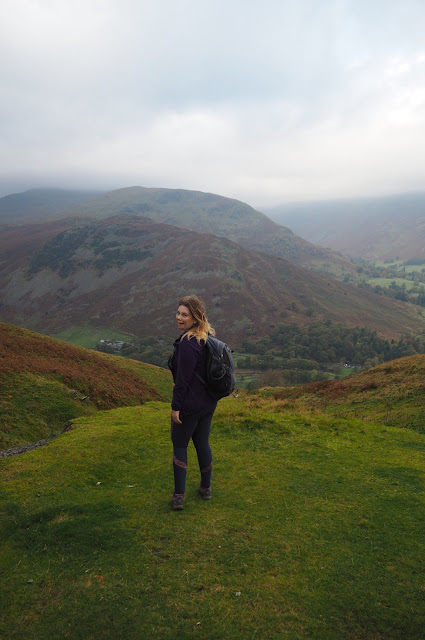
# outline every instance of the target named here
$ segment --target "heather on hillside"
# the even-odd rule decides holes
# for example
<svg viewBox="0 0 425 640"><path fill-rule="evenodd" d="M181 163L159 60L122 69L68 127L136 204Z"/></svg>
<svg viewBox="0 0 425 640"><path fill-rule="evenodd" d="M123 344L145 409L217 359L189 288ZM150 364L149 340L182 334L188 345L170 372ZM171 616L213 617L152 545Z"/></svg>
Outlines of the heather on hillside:
<svg viewBox="0 0 425 640"><path fill-rule="evenodd" d="M109 408L130 403L141 403L148 399L158 398L158 392L146 383L142 377L110 362L99 354L63 343L59 341L14 327L0 323L0 375L26 371L34 373L46 374L67 384L76 386L79 391L84 392L101 408Z"/></svg>
<svg viewBox="0 0 425 640"><path fill-rule="evenodd" d="M420 433L425 433L425 412L424 408L425 394L424 380L425 376L425 355L416 355L387 362L342 380L314 382L303 386L261 390L260 394L270 402L272 397L283 412L289 410L304 413L325 412L336 417L349 419L353 418L367 422L374 421L388 426L401 427L414 430Z"/></svg>
<svg viewBox="0 0 425 640"><path fill-rule="evenodd" d="M153 399L167 400L170 395L172 380L168 371L153 366L114 356L103 355L86 349L75 347L54 339L9 325L0 324L0 449L24 443L30 443L60 433L65 424L71 419L101 409L109 409L113 407L140 404Z"/></svg>

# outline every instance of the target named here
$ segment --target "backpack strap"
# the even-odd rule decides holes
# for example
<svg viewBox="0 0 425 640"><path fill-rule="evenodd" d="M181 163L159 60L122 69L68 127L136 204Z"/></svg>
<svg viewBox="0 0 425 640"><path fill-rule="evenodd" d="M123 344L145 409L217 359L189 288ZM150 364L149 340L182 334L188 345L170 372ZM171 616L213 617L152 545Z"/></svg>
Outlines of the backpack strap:
<svg viewBox="0 0 425 640"><path fill-rule="evenodd" d="M204 386L206 386L207 383L206 382L199 374L198 372L194 371L194 375L201 381Z"/></svg>
<svg viewBox="0 0 425 640"><path fill-rule="evenodd" d="M194 371L194 375L198 378L205 388L207 386L207 382L198 372ZM209 351L208 344L207 346L208 340L208 339L210 336L210 334L209 333L206 341L204 346L208 349L206 350Z"/></svg>

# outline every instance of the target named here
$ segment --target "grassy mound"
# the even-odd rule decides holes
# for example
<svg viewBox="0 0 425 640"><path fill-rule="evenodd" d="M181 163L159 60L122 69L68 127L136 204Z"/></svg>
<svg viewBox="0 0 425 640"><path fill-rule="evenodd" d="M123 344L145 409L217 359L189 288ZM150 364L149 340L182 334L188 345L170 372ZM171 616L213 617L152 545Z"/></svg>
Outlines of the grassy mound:
<svg viewBox="0 0 425 640"><path fill-rule="evenodd" d="M170 397L172 382L169 372L157 367L76 347L48 337L10 325L0 324L0 449L38 440L60 432L67 421L81 415L88 415L99 409L107 409L121 406L141 404L152 399L166 400Z"/></svg>
<svg viewBox="0 0 425 640"><path fill-rule="evenodd" d="M414 431L321 415L298 416L283 411L278 403L255 395L221 400L213 425L212 442L214 458L213 499L209 504L196 497L198 478L194 450L190 448L186 506L183 512L170 512L168 504L172 488L171 445L169 438L169 404L159 402L102 412L75 420L74 428L46 446L17 458L1 460L2 483L0 564L3 568L1 637L13 640L55 640L60 637L76 640L137 640L141 638L231 640L262 639L366 640L422 639L425 622L424 608L425 436Z"/></svg>

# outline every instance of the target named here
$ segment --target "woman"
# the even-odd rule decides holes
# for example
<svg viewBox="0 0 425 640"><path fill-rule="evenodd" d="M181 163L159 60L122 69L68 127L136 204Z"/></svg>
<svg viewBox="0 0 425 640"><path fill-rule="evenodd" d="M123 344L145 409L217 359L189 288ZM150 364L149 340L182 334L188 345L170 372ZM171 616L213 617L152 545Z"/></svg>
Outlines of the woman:
<svg viewBox="0 0 425 640"><path fill-rule="evenodd" d="M199 377L205 378L207 350L206 343L208 334L215 335L215 331L210 325L206 316L205 303L193 294L180 299L176 316L178 328L184 332L174 343L175 351L170 364L174 381L171 417L171 436L173 448L174 493L171 502L172 510L183 510L184 502L187 462L187 448L191 438L196 449L201 477L198 493L204 501L212 498L211 485L212 456L209 439L212 418L218 401L210 396Z"/></svg>

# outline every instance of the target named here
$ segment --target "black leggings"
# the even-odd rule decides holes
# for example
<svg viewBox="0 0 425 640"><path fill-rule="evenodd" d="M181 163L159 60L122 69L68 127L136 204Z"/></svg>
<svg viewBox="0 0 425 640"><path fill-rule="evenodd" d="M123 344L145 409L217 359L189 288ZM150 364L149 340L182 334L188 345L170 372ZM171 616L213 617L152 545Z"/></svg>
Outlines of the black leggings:
<svg viewBox="0 0 425 640"><path fill-rule="evenodd" d="M184 494L185 490L187 463L187 448L191 438L192 438L197 454L199 466L201 474L201 486L205 488L210 487L211 482L212 460L212 454L209 442L209 437L214 409L213 410L203 411L182 418L182 424L178 424L171 421L171 437L173 445L173 452L174 490L175 494Z"/></svg>

